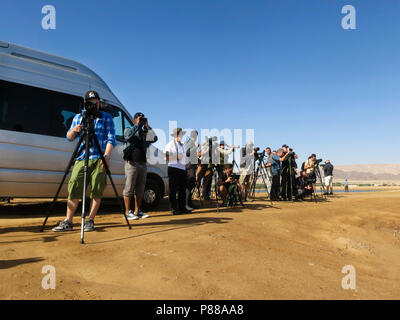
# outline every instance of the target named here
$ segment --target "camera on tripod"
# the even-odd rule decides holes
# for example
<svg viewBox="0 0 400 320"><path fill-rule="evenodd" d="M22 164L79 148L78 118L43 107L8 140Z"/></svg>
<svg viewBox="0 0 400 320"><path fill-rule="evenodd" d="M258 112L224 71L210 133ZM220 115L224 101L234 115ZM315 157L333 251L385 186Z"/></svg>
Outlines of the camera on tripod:
<svg viewBox="0 0 400 320"><path fill-rule="evenodd" d="M315 167L319 167L317 166L324 160L322 159L319 159L315 160L315 164L314 162Z"/></svg>
<svg viewBox="0 0 400 320"><path fill-rule="evenodd" d="M84 114L85 117L90 117L92 116L96 118L101 118L102 116L102 114L99 109L98 111L97 105L96 103L88 100L86 100L83 106L86 111Z"/></svg>
<svg viewBox="0 0 400 320"><path fill-rule="evenodd" d="M260 150L260 148L258 147L256 148L254 148L254 156L256 160L261 159L263 159L265 156L265 152L267 151L263 150L263 152L259 152Z"/></svg>

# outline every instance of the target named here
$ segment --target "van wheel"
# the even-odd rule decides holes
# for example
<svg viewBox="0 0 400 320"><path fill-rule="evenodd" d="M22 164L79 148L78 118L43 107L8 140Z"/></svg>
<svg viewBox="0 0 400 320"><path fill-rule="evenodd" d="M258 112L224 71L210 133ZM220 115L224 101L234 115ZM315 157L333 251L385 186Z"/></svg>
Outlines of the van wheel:
<svg viewBox="0 0 400 320"><path fill-rule="evenodd" d="M151 211L155 209L159 203L159 202L161 198L161 193L160 188L158 184L155 180L151 179L147 179L147 180L144 193L142 205L143 210L147 211Z"/></svg>

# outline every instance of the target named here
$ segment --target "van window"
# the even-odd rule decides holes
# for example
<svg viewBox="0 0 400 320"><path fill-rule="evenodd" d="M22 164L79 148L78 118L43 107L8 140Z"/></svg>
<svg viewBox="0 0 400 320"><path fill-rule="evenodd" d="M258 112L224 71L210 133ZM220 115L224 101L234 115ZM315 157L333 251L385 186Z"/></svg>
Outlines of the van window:
<svg viewBox="0 0 400 320"><path fill-rule="evenodd" d="M123 113L117 108L113 106L109 105L107 107L103 109L103 110L111 115L113 119L115 131L115 136L117 141L123 142L123 129L124 131L123 122Z"/></svg>
<svg viewBox="0 0 400 320"><path fill-rule="evenodd" d="M60 137L65 137L68 130L76 113L80 112L80 108L83 98L66 94L30 86L0 80L0 129Z"/></svg>
<svg viewBox="0 0 400 320"><path fill-rule="evenodd" d="M133 125L132 121L130 120L125 116L124 117L124 129L127 128L131 128Z"/></svg>

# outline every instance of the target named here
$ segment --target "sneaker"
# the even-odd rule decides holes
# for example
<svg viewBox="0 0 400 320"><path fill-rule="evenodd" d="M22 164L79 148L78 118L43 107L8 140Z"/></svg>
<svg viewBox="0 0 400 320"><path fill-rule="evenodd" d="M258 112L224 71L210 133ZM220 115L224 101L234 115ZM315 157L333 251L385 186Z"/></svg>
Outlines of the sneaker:
<svg viewBox="0 0 400 320"><path fill-rule="evenodd" d="M65 220L60 222L58 226L53 228L52 231L57 232L73 231L73 224L71 223L66 219Z"/></svg>
<svg viewBox="0 0 400 320"><path fill-rule="evenodd" d="M127 219L130 220L138 220L139 218L139 216L134 214L132 210L130 210L127 216Z"/></svg>
<svg viewBox="0 0 400 320"><path fill-rule="evenodd" d="M137 215L138 217L144 219L150 217L150 216L144 213L140 210Z"/></svg>
<svg viewBox="0 0 400 320"><path fill-rule="evenodd" d="M94 221L91 219L89 219L85 222L84 229L85 232L89 232L94 231Z"/></svg>

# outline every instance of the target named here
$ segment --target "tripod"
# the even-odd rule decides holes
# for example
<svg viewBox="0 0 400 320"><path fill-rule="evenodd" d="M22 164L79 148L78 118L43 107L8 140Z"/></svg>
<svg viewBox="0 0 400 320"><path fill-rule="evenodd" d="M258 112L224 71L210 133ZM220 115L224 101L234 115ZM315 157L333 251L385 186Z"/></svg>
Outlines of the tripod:
<svg viewBox="0 0 400 320"><path fill-rule="evenodd" d="M261 175L263 183L266 189L270 199L272 205L272 200L270 194L271 194L271 190L269 189L265 179L264 176L266 176L268 180L272 187L272 182L265 168L266 164L264 160L264 156L257 156L259 157L254 157L253 174L253 179L249 190L249 194L251 194L254 200L255 196L256 182ZM256 162L257 164L257 169L256 166Z"/></svg>
<svg viewBox="0 0 400 320"><path fill-rule="evenodd" d="M288 170L289 178L287 182L286 180L286 190L284 190L284 194L290 201L294 201L295 198L294 195L295 188L293 186L293 182L294 182L293 178L293 174L295 175L294 171L292 170L296 167L293 167L293 163L294 155L289 155L288 159L287 159L289 166L284 168L286 175L286 170ZM287 186L289 183L289 189ZM290 192L290 198L289 195L289 190Z"/></svg>
<svg viewBox="0 0 400 320"><path fill-rule="evenodd" d="M239 173L240 171L239 167L236 161L235 160L235 154L236 148L237 147L233 148L232 153L233 151L233 159L232 163L234 167L235 170L235 165L237 170Z"/></svg>
<svg viewBox="0 0 400 320"><path fill-rule="evenodd" d="M84 244L84 228L86 213L86 190L88 186L89 147L94 141L94 146L97 150L102 162L105 167L106 173L109 178L116 196L119 202L129 229L131 229L131 226L127 218L122 201L119 196L112 178L110 170L105 159L94 130L94 124L96 116L86 112L83 116L83 127L79 141L75 148L74 152L71 157L55 196L54 197L40 231L43 232L48 219L54 206L66 178L76 158L80 155L83 150L85 150L84 177L84 188L82 198L81 230L81 244Z"/></svg>
<svg viewBox="0 0 400 320"><path fill-rule="evenodd" d="M317 181L319 180L320 184L320 190L322 198L324 198L325 188L325 186L323 182L320 170L318 165L316 165L314 170L316 175ZM314 189L314 198L315 202L317 201L316 198L316 192Z"/></svg>

